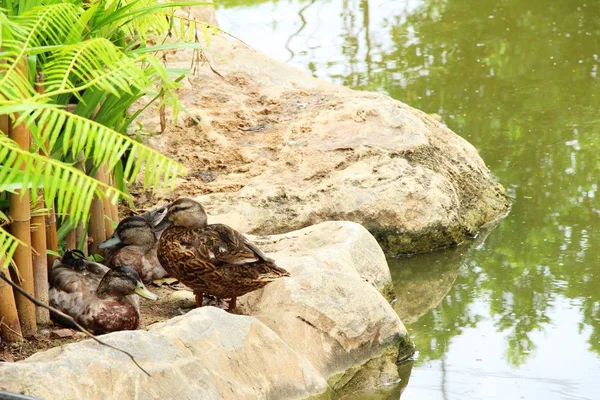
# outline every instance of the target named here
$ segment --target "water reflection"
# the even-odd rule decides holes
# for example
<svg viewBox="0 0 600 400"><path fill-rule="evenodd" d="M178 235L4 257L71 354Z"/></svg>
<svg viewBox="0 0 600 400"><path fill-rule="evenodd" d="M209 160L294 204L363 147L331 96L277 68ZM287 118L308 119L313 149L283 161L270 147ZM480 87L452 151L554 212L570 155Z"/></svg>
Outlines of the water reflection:
<svg viewBox="0 0 600 400"><path fill-rule="evenodd" d="M285 42L294 54L289 62L318 77L359 89L382 91L426 112L438 114L451 129L470 140L516 201L509 217L476 249L465 247L399 261L393 271L402 304L398 311L408 324L420 352L409 388L424 388L420 398L445 398L443 387L448 387L449 398L478 397L493 387L510 398L535 396L592 398L600 392L595 377L600 371L600 249L592 244L600 242L600 205L598 201L598 170L600 166L600 84L597 77L600 61L600 3L587 0L532 1L506 0L423 0L395 1L339 0L319 1L297 0L262 1L223 1L221 24L259 49L282 61L289 57ZM466 386L483 371L487 371L487 390L471 386L467 394L455 388ZM433 385L448 373L448 382ZM511 393L505 382L516 382ZM546 379L561 377L550 385ZM552 366L570 365L560 370Z"/></svg>

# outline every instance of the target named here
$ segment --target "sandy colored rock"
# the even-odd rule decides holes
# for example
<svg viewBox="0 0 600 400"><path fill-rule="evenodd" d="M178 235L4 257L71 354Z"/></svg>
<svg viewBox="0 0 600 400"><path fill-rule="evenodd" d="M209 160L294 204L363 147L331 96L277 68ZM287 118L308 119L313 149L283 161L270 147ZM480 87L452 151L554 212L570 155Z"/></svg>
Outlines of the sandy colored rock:
<svg viewBox="0 0 600 400"><path fill-rule="evenodd" d="M213 36L205 56L211 66L220 76L211 71L208 63L199 65L197 73L182 82L181 99L186 109L199 120L199 125L184 114L162 134L151 137L147 142L187 166L190 175L180 180L175 190L159 194L157 199L145 193L137 193L139 205L145 207L158 201L171 200L183 195L197 197L217 221L227 223L247 233L262 234L282 233L327 220L350 220L363 224L379 241L390 254L421 252L461 242L478 231L482 225L506 214L509 202L504 190L491 174L472 145L429 116L383 94L356 91L312 78L292 67L272 60L236 41ZM189 67L190 52L182 51L168 56L171 67ZM157 133L159 125L158 113L149 111L140 120L148 131Z"/></svg>
<svg viewBox="0 0 600 400"><path fill-rule="evenodd" d="M54 330L50 332L50 336L53 338L66 338L73 337L74 333L74 331L70 329L64 328L65 329L60 329Z"/></svg>
<svg viewBox="0 0 600 400"><path fill-rule="evenodd" d="M283 235L252 237L281 266L291 271L292 277L279 279L260 290L240 298L236 312L247 315L230 314L214 307L204 307L167 321L152 325L146 330L117 332L101 336L104 341L130 352L152 376L148 378L124 355L88 340L39 353L24 361L2 365L0 377L0 389L46 399L223 399L298 399L321 395L331 388L341 393L345 387L372 387L399 380L396 360L407 358L414 350L406 331L395 312L380 292L391 284L390 273L381 248L365 228L353 222L327 222ZM178 290L174 301L191 300L189 294Z"/></svg>

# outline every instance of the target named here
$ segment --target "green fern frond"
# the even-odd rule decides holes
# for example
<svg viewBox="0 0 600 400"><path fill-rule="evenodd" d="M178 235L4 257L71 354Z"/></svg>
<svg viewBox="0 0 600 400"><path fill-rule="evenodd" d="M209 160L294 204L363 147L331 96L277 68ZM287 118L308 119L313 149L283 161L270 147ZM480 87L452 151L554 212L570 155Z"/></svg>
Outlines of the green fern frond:
<svg viewBox="0 0 600 400"><path fill-rule="evenodd" d="M50 208L56 198L56 214L70 215L75 221L87 220L91 203L95 196L109 198L114 204L120 195L126 197L124 193L120 192L104 183L87 176L85 173L62 162L42 155L24 150L15 142L4 135L0 135L0 183L9 185L19 177L26 182L30 182L34 190L41 186L44 186L44 199L47 207ZM23 168L21 172L18 168Z"/></svg>
<svg viewBox="0 0 600 400"><path fill-rule="evenodd" d="M95 87L118 96L122 92L130 93L130 86L141 88L152 86L147 74L151 71L145 71L141 64L145 59L141 57L132 58L125 56L115 45L105 38L97 38L64 47L44 66L43 73L45 77L46 93L43 97L52 97L57 95ZM72 81L86 83L78 87Z"/></svg>
<svg viewBox="0 0 600 400"><path fill-rule="evenodd" d="M5 223L9 223L10 221L9 217L3 212L0 209L0 225L4 224Z"/></svg>
<svg viewBox="0 0 600 400"><path fill-rule="evenodd" d="M72 28L81 24L79 20L80 8L71 3L59 3L36 7L17 17L11 23L4 17L2 29L2 36L7 37L7 40L2 40L3 55L2 53L3 63L7 68L0 80L0 88L13 87L18 87L23 98L30 97L32 91L25 91L27 85L22 85L23 77L19 77L19 61L24 60L30 48L38 48L44 46L60 45L68 35ZM5 50L9 46L13 51Z"/></svg>
<svg viewBox="0 0 600 400"><path fill-rule="evenodd" d="M133 180L143 165L145 165L144 186L163 187L167 185L174 185L176 176L186 172L185 167L163 155L157 151L94 121L85 118L54 106L28 102L19 104L11 103L0 105L0 115L17 113L21 114L16 123L24 122L29 126L44 126L43 130L32 129L32 132L38 132L37 141L41 143L48 141L52 149L58 140L62 140L63 154L71 153L78 154L83 151L86 158L91 157L95 165L105 164L111 171L126 152L131 151L124 173L125 180ZM0 173L0 183L3 177Z"/></svg>
<svg viewBox="0 0 600 400"><path fill-rule="evenodd" d="M2 228L0 228L0 270L5 271L9 266L13 255L16 249L20 245L26 245L15 237L11 235Z"/></svg>
<svg viewBox="0 0 600 400"><path fill-rule="evenodd" d="M209 5L213 3L202 1L198 1L168 2L160 3L154 0L113 0L106 2L106 13L105 18L99 18L91 28L92 33L104 32L105 36L114 34L117 30L122 29L127 34L132 37L136 36L145 40L153 35L156 36L163 35L168 31L177 35L177 33L171 29L170 21L165 17L173 15L173 10L180 7ZM185 37L177 37L177 39L185 40Z"/></svg>

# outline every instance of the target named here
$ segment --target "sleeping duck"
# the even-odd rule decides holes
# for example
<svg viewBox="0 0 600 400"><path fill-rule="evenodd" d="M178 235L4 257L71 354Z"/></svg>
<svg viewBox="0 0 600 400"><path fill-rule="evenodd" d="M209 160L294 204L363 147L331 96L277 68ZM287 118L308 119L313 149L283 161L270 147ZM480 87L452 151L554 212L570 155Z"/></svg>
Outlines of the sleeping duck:
<svg viewBox="0 0 600 400"><path fill-rule="evenodd" d="M119 224L113 235L106 241L99 246L102 249L110 249L110 251L106 256L106 265L110 268L119 265L127 265L134 269L145 283L158 279L164 278L167 274L158 260L156 251L156 244L157 240L153 231L153 227L145 218L138 216L131 216L122 220Z"/></svg>
<svg viewBox="0 0 600 400"><path fill-rule="evenodd" d="M123 330L136 330L140 324L139 299L135 293L150 300L154 300L158 297L146 289L135 270L126 266L118 266L109 270L95 286L90 283L88 277L80 270L64 268L51 268L51 281L53 285L49 292L50 305L73 317L77 322L93 333L100 334Z"/></svg>
<svg viewBox="0 0 600 400"><path fill-rule="evenodd" d="M235 306L237 297L258 289L279 278L289 276L289 272L279 267L258 248L241 234L227 225L219 224L207 225L207 216L202 206L192 199L182 198L170 204L165 217L155 229L166 227L159 240L157 249L158 259L168 274L176 278L195 292L197 305L201 307L203 294L232 299L227 310L231 311Z"/></svg>
<svg viewBox="0 0 600 400"><path fill-rule="evenodd" d="M89 287L96 288L103 277L109 269L109 268L99 263L88 260L82 251L78 250L67 250L60 259L55 260L52 266L49 279L51 287L61 287L63 291L70 293L78 291L82 291L84 287ZM56 280L60 278L60 282Z"/></svg>

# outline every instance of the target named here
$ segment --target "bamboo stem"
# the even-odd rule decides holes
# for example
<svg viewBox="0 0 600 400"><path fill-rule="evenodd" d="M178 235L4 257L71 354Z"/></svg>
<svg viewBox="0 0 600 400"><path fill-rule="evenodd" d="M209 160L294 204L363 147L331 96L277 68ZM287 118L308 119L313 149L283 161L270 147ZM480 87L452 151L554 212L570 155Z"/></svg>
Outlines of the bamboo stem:
<svg viewBox="0 0 600 400"><path fill-rule="evenodd" d="M0 286L0 338L7 342L15 342L22 341L22 333L14 296L13 288L9 284L2 282ZM10 120L8 115L0 115L0 134L10 135ZM0 257L0 261L4 261L2 257Z"/></svg>
<svg viewBox="0 0 600 400"><path fill-rule="evenodd" d="M105 239L110 237L114 231L110 200L106 197L102 198L103 204L103 217L105 232ZM106 170L106 166L100 166L95 178L109 185L110 184Z"/></svg>
<svg viewBox="0 0 600 400"><path fill-rule="evenodd" d="M95 197L92 201L90 213L90 218L88 228L88 233L92 240L92 242L89 247L90 254L103 254L103 250L97 247L106 240L103 199L101 198ZM98 179L98 174L95 175L96 179Z"/></svg>
<svg viewBox="0 0 600 400"><path fill-rule="evenodd" d="M110 208L111 218L113 222L118 222L119 220L118 209L118 205L109 202L110 206ZM115 187L114 177L111 173L111 186Z"/></svg>
<svg viewBox="0 0 600 400"><path fill-rule="evenodd" d="M48 267L46 253L46 246L47 242L46 238L45 219L44 215L32 217L31 222L31 240L33 251L33 264L34 290L35 298L44 304L48 304L48 293L49 289L48 276ZM46 324L50 322L50 318L48 310L43 308L36 308L36 319L38 324ZM44 208L43 196L40 196L37 204L37 208Z"/></svg>
<svg viewBox="0 0 600 400"><path fill-rule="evenodd" d="M20 323L17 312L13 288L8 284L4 282L0 282L0 313L1 317L0 330L0 336L4 342L17 342L23 340Z"/></svg>
<svg viewBox="0 0 600 400"><path fill-rule="evenodd" d="M53 205L46 217L46 239L47 241L46 248L58 254L58 241L56 225L56 217L55 210ZM54 262L58 257L51 254L47 254L47 262L48 270L52 266Z"/></svg>
<svg viewBox="0 0 600 400"><path fill-rule="evenodd" d="M46 249L58 254L58 241L56 223L56 216L54 207L54 203L45 218L46 242ZM39 93L45 93L44 80L44 75L38 74L37 78L36 91ZM46 140L45 149L40 149L40 153L50 157L51 151L48 139ZM52 266L54 262L58 257L51 254L47 254L47 262L48 270Z"/></svg>
<svg viewBox="0 0 600 400"><path fill-rule="evenodd" d="M88 254L88 248L87 233L84 238L83 236L85 228L83 222L79 222L74 231L75 239L74 237L75 244L73 248L78 248L80 247L85 256L89 255ZM79 154L78 161L74 164L75 168L79 169L85 173L86 172L85 163L84 153L83 152ZM84 243L80 243L81 240ZM79 243L81 246L78 246Z"/></svg>
<svg viewBox="0 0 600 400"><path fill-rule="evenodd" d="M77 248L77 227L73 229L65 236L65 244L66 248L71 250Z"/></svg>
<svg viewBox="0 0 600 400"><path fill-rule="evenodd" d="M10 120L8 115L0 115L0 133L2 133L6 135L9 135L10 133Z"/></svg>
<svg viewBox="0 0 600 400"><path fill-rule="evenodd" d="M11 231L14 236L26 244L24 245L19 245L14 253L13 258L22 279L18 284L23 290L30 294L34 294L34 282L31 249L30 204L30 198L28 189L23 190L19 189L14 193L9 193L9 212L12 219L11 227ZM35 307L28 299L18 292L15 297L17 309L21 326L22 332L25 337L34 335L37 331ZM25 123L12 126L10 130L10 136L23 150L29 150L30 142L30 134ZM19 68L23 75L27 77L27 62L24 60L20 62ZM25 170L25 164L21 164L20 168ZM14 118L19 118L16 114Z"/></svg>
<svg viewBox="0 0 600 400"><path fill-rule="evenodd" d="M33 258L34 290L35 298L41 302L47 304L48 300L49 285L48 276L47 241L46 232L46 215L33 216L31 222L31 241L33 249ZM36 308L36 319L38 324L46 324L50 322L49 310L42 308ZM43 76L39 75L36 78L36 90L39 94L44 92L44 87ZM44 208L44 203L43 190L38 190L37 210ZM38 153L43 154L49 153L48 146L48 142L46 142L46 149L40 149ZM43 130L44 126L39 128ZM32 189L32 195L34 194Z"/></svg>
<svg viewBox="0 0 600 400"><path fill-rule="evenodd" d="M6 342L18 342L23 340L23 338L15 300L13 288L8 284L4 282L0 282L0 338ZM7 133L9 129L4 130L4 126L1 125L5 117L8 120L8 115L2 115L0 118L0 126L3 132ZM0 265L5 260L0 256Z"/></svg>

